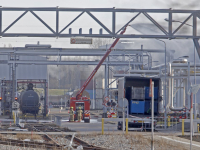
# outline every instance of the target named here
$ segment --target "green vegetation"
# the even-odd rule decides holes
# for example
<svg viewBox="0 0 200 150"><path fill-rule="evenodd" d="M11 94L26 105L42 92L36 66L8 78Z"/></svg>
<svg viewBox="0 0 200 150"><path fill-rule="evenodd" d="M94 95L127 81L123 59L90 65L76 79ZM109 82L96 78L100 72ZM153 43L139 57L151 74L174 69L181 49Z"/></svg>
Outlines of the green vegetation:
<svg viewBox="0 0 200 150"><path fill-rule="evenodd" d="M49 95L63 95L69 90L66 89L49 89ZM34 88L35 91L39 93L42 93L43 91L43 89L41 88L35 88L37 89Z"/></svg>
<svg viewBox="0 0 200 150"><path fill-rule="evenodd" d="M49 89L49 95L63 95L69 90L66 89Z"/></svg>

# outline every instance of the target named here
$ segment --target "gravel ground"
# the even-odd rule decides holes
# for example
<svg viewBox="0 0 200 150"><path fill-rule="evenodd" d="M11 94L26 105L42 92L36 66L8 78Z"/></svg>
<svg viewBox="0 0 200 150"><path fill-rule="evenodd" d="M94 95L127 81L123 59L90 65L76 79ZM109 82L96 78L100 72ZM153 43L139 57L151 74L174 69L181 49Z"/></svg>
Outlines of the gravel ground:
<svg viewBox="0 0 200 150"><path fill-rule="evenodd" d="M23 147L14 146L4 145L0 144L0 149L3 150L36 150L35 148L31 148ZM37 148L37 150L45 150L46 149L41 149Z"/></svg>
<svg viewBox="0 0 200 150"><path fill-rule="evenodd" d="M70 140L67 139L61 136L57 136L55 135L50 137L57 142L59 143L57 144L64 145L69 145L70 144Z"/></svg>
<svg viewBox="0 0 200 150"><path fill-rule="evenodd" d="M143 135L139 133L135 133L126 135L120 134L107 134L103 135L99 134L81 135L77 135L79 138L89 143L90 144L106 148L116 150L131 150L129 149L136 150L147 150L151 149L151 138L148 136ZM181 145L177 143L173 143L172 141L166 141L165 139L159 138L155 138L154 146L155 145L154 149L157 150L188 150Z"/></svg>
<svg viewBox="0 0 200 150"><path fill-rule="evenodd" d="M36 148L21 147L17 146L6 145L0 144L0 150L36 150ZM11 139L18 140L18 139L17 135L7 134L0 134L0 137L7 138L7 139ZM46 149L37 148L37 150L44 150ZM30 139L27 137L30 137L30 135L27 136L26 134L27 139ZM38 142L40 141L43 142L40 140L34 140Z"/></svg>
<svg viewBox="0 0 200 150"><path fill-rule="evenodd" d="M200 142L200 135L194 135L192 138L193 141ZM184 138L190 140L190 135L182 135L178 137Z"/></svg>
<svg viewBox="0 0 200 150"><path fill-rule="evenodd" d="M126 135L122 134L108 133L104 134L106 135L102 135L98 133L86 134L77 134L74 136L76 136L89 144L114 150L147 150L151 149L151 139L150 134L147 133L133 132ZM187 150L184 146L176 142L166 140L161 137L157 136L155 136L154 141L155 145L154 149L157 150ZM64 135L51 135L51 139L52 138L60 144L63 145L69 145L70 141L69 139L66 139ZM17 146L1 145L0 143L0 150L36 150L33 148L19 147ZM2 136L5 138L13 139L17 139L17 135L12 135L6 134ZM37 150L43 150L38 148L37 148Z"/></svg>

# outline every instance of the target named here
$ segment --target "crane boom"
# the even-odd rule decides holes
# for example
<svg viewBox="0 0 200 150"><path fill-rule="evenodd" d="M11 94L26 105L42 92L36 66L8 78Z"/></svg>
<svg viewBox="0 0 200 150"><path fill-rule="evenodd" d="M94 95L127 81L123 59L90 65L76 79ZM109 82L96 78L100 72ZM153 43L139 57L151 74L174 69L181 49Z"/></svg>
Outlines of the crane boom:
<svg viewBox="0 0 200 150"><path fill-rule="evenodd" d="M116 38L116 39L107 51L103 57L93 71L85 82L84 84L79 91L76 96L76 100L77 100L81 99L82 95L83 92L89 83L93 78L96 73L104 61L108 56L112 50L119 40L121 38ZM125 26L123 30L122 30L120 34L122 34L120 35L124 34L128 25L126 26Z"/></svg>

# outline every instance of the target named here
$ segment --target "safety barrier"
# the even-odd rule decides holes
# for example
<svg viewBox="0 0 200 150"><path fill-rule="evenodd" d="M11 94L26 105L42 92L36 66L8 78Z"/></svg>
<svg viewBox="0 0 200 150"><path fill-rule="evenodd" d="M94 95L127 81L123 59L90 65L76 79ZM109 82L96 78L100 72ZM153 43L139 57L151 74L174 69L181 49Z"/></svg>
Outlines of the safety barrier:
<svg viewBox="0 0 200 150"><path fill-rule="evenodd" d="M171 128L173 130L177 129L177 126L176 125L181 121L178 121L184 117L169 116L168 115L166 119L167 127L167 128ZM156 128L159 129L164 129L165 127L165 117L154 117L156 118L153 118L157 120L157 124Z"/></svg>
<svg viewBox="0 0 200 150"><path fill-rule="evenodd" d="M185 119L185 116L167 116L167 118L163 117L154 117L154 120L156 123L155 129L158 130L166 130L165 126L165 122L166 120L166 124L167 130L173 131L182 132L182 135L184 135L184 126L186 129L188 125L189 119ZM124 119L124 123L126 134L131 130L138 130L142 131L146 129L146 130L150 130L151 128L151 117L140 118L138 117L134 117L132 118L128 118ZM102 122L102 134L104 134L104 123L109 121L112 122L123 122L123 118L101 118L103 119L98 119L99 122ZM141 128L133 128L129 126L128 122L141 123L142 123ZM195 119L194 122L197 122L197 125L200 124L200 120L196 121ZM199 126L195 128L198 128L196 132L199 132ZM185 127L186 122L187 124Z"/></svg>
<svg viewBox="0 0 200 150"><path fill-rule="evenodd" d="M143 123L149 123L150 126L151 122L151 119L139 118L128 118L124 119L125 122L126 134L128 134L128 130L129 130L128 126L128 122L138 122L142 123L142 128L135 128L135 130L141 130L142 132L143 128ZM103 119L98 119L99 122L102 122L102 136L104 133L104 125L105 121L117 122L121 121L119 122L123 122L123 118L101 118ZM153 121L156 122L156 120Z"/></svg>
<svg viewBox="0 0 200 150"><path fill-rule="evenodd" d="M198 132L199 134L199 129L200 119L193 119L193 122L194 132ZM189 123L190 121L190 119L180 119L180 120L182 123L182 135L184 135L184 127L185 123Z"/></svg>

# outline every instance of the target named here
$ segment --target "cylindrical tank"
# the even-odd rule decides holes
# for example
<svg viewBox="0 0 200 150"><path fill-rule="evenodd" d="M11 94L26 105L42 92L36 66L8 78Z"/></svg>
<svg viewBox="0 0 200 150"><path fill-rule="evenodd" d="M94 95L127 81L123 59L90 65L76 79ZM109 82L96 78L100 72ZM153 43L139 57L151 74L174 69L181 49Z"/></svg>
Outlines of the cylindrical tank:
<svg viewBox="0 0 200 150"><path fill-rule="evenodd" d="M20 99L20 106L22 113L27 113L38 114L39 108L39 97L37 93L33 90L29 90L21 92Z"/></svg>

